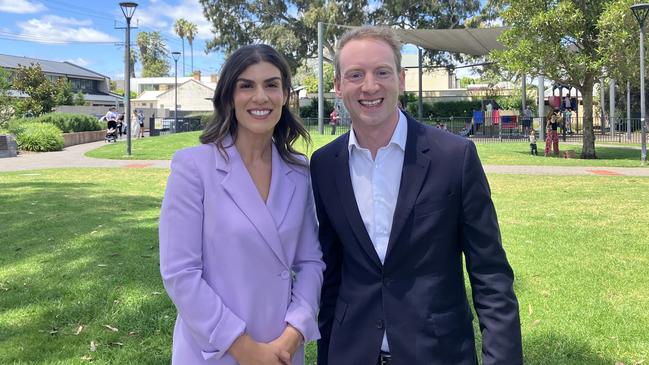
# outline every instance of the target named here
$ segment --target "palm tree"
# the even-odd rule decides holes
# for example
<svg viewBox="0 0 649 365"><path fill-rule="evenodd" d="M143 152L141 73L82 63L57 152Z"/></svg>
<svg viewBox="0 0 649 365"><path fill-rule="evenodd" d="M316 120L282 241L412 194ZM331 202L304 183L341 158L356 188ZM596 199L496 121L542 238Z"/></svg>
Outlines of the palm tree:
<svg viewBox="0 0 649 365"><path fill-rule="evenodd" d="M186 25L187 21L182 18L178 18L174 25L174 30L177 35L181 38L182 44L182 55L183 59L182 63L183 69L183 76L185 76L185 64L184 43L184 39L186 36Z"/></svg>
<svg viewBox="0 0 649 365"><path fill-rule="evenodd" d="M197 33L197 25L194 23L187 21L185 25L186 26L185 31L185 35L187 39L190 46L191 58L191 67L192 75L194 70L193 65L193 40L194 40Z"/></svg>

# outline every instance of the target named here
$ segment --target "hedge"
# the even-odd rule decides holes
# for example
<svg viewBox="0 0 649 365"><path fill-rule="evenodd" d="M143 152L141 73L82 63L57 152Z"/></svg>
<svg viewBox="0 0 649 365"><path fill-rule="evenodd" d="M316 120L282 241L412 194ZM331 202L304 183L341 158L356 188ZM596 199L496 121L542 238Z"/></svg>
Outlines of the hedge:
<svg viewBox="0 0 649 365"><path fill-rule="evenodd" d="M30 123L24 123L20 126L21 130L19 134L16 134L16 141L19 149L24 150L41 152L54 151L59 151L63 149L64 145L64 141L61 130L54 125L43 123L34 122Z"/></svg>
<svg viewBox="0 0 649 365"><path fill-rule="evenodd" d="M91 131L106 129L106 123L99 121L93 116L82 114L49 113L48 113L34 118L22 118L10 120L8 124L9 126L9 130L21 128L17 125L28 123L42 123L55 125L57 127L64 133Z"/></svg>

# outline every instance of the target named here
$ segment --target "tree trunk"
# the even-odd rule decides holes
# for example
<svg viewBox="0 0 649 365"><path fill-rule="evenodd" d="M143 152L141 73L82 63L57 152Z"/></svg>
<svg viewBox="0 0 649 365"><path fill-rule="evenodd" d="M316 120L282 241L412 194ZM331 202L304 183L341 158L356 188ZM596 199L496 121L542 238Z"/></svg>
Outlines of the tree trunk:
<svg viewBox="0 0 649 365"><path fill-rule="evenodd" d="M584 80L583 87L580 91L582 95L584 112L583 117L583 144L580 158L585 159L596 159L595 146L595 137L593 129L593 92L594 78L592 74L587 74Z"/></svg>

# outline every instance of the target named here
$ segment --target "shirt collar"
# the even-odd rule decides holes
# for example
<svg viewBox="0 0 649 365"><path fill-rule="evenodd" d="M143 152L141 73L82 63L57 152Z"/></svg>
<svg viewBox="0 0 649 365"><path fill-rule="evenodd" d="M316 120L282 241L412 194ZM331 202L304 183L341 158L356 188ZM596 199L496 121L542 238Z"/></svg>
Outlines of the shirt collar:
<svg viewBox="0 0 649 365"><path fill-rule="evenodd" d="M401 148L402 151L405 151L405 147L407 138L407 121L405 116L400 110L398 111L399 117L396 127L390 140L387 145L394 144ZM351 156L351 154L353 147L357 149L363 149L358 142L353 128L350 128L350 133L348 145L348 149Z"/></svg>

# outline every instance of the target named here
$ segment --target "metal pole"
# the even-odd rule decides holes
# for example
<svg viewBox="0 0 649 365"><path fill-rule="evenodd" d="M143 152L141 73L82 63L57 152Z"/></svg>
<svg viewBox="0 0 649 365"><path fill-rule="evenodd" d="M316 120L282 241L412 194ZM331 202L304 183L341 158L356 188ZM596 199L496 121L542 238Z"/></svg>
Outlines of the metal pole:
<svg viewBox="0 0 649 365"><path fill-rule="evenodd" d="M615 94L616 80L611 78L609 84L609 122L610 132L611 138L614 138L615 132L615 125L616 127L615 118Z"/></svg>
<svg viewBox="0 0 649 365"><path fill-rule="evenodd" d="M644 60L644 20L640 25L640 99L641 121L641 126L642 130L641 135L641 165L645 166L646 162L646 137L647 129L645 115L645 86L644 79L645 81Z"/></svg>
<svg viewBox="0 0 649 365"><path fill-rule="evenodd" d="M605 97L604 86L605 86L603 77L602 79L601 77L599 81L600 89L600 130L601 134L605 133Z"/></svg>
<svg viewBox="0 0 649 365"><path fill-rule="evenodd" d="M545 130L544 95L544 77L539 75L538 80L538 109L537 113L539 120L539 137L541 141L545 141Z"/></svg>
<svg viewBox="0 0 649 365"><path fill-rule="evenodd" d="M423 115L423 89L422 82L423 64L422 66L423 60L423 50L418 47L418 69L419 67L418 80L419 83L418 88L418 119L422 121ZM396 65L399 66L401 65Z"/></svg>
<svg viewBox="0 0 649 365"><path fill-rule="evenodd" d="M177 66L178 60L174 60L175 62L175 72L174 91L175 100L174 105L175 105L174 114L174 131L175 133L178 126L177 101L177 85L178 87L177 80Z"/></svg>
<svg viewBox="0 0 649 365"><path fill-rule="evenodd" d="M130 25L131 17L126 18L127 23L126 32L125 63L126 63L125 84L125 95L126 99L125 108L125 118L127 126L127 153L129 157L131 154L131 126L130 103Z"/></svg>
<svg viewBox="0 0 649 365"><path fill-rule="evenodd" d="M627 87L626 111L627 139L627 140L631 141L631 89L630 82L631 81L627 80L626 89Z"/></svg>
<svg viewBox="0 0 649 365"><path fill-rule="evenodd" d="M318 22L318 85L318 127L320 134L324 134L324 92L323 69L323 47L324 27L322 22Z"/></svg>
<svg viewBox="0 0 649 365"><path fill-rule="evenodd" d="M522 97L521 112L521 116L524 111L526 107L526 95L527 97L526 90L527 87L526 82L526 76L527 75L523 74L522 81Z"/></svg>

